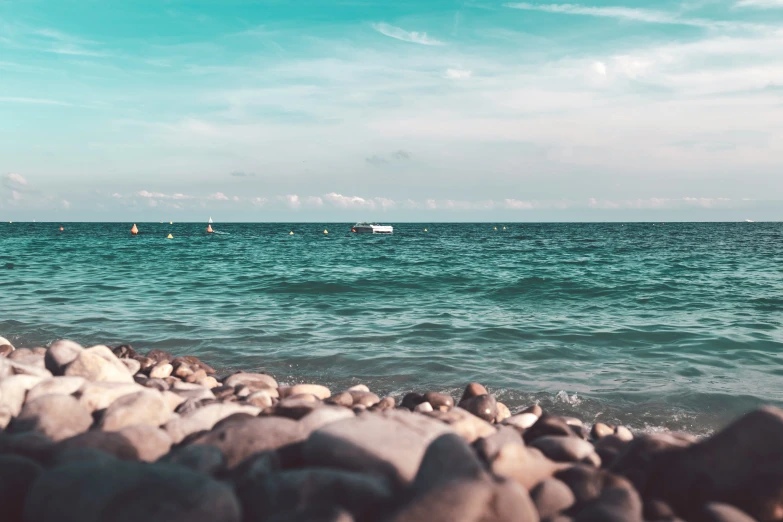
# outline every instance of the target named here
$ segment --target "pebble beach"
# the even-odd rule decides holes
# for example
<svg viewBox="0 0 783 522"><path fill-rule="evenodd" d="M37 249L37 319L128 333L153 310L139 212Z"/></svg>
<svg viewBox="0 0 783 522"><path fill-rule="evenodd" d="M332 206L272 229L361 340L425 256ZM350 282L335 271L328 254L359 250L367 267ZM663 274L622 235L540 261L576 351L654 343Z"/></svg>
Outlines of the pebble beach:
<svg viewBox="0 0 783 522"><path fill-rule="evenodd" d="M154 349L141 355L129 345L84 347L70 340L59 340L46 347L16 348L0 337L0 513L4 522L225 521L523 521L783 521L783 411L769 406L750 411L705 439L675 432L636 433L625 427L550 414L535 403L511 410L480 383L467 383L460 397L437 390L413 390L399 396L379 396L362 384L338 391L316 383L283 385L270 374L240 371L220 376L207 361Z"/></svg>

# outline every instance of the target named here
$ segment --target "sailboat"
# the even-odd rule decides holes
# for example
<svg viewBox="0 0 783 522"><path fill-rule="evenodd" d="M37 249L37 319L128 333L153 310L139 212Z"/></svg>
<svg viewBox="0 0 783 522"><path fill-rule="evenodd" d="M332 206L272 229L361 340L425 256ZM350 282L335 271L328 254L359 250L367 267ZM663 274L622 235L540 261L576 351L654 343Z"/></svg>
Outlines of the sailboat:
<svg viewBox="0 0 783 522"><path fill-rule="evenodd" d="M211 226L211 225L213 222L212 218L210 217L208 222L208 226L206 230L207 233L212 233L214 232Z"/></svg>
<svg viewBox="0 0 783 522"><path fill-rule="evenodd" d="M212 218L210 217L208 221L209 224L212 224L213 222Z"/></svg>

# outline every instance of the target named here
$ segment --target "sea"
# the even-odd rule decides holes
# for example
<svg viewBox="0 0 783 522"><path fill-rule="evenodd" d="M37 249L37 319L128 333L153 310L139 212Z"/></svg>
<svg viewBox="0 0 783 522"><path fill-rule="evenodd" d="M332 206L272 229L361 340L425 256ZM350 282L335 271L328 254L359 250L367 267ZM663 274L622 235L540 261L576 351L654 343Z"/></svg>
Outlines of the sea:
<svg viewBox="0 0 783 522"><path fill-rule="evenodd" d="M138 223L139 235L130 235L131 223L0 223L0 333L18 347L44 346L61 337L87 345L128 343L141 352L159 348L177 355L197 355L223 373L239 370L270 372L282 383L317 382L337 390L362 382L380 395L437 390L459 396L466 383L480 381L514 412L536 402L554 412L596 422L620 423L649 432L669 430L708 435L751 409L767 404L783 407L783 223L396 223L393 236L351 234L351 223L214 223L214 234L206 234L206 223Z"/></svg>

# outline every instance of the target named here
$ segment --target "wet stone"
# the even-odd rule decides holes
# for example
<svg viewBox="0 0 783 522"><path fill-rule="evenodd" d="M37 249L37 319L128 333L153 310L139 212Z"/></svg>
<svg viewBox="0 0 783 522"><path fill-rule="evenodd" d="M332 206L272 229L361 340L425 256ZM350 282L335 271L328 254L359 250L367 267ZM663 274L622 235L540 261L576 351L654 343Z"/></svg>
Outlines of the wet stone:
<svg viewBox="0 0 783 522"><path fill-rule="evenodd" d="M325 401L326 403L345 407L350 408L353 404L353 398L350 393L346 392L341 392L331 397Z"/></svg>
<svg viewBox="0 0 783 522"><path fill-rule="evenodd" d="M359 405L364 406L368 408L380 402L379 396L374 393L370 392L358 391L349 391L353 399L353 406Z"/></svg>
<svg viewBox="0 0 783 522"><path fill-rule="evenodd" d="M591 439L598 440L609 435L615 434L613 427L600 422L596 422L592 427L590 433Z"/></svg>
<svg viewBox="0 0 783 522"><path fill-rule="evenodd" d="M75 360L84 349L80 344L67 340L58 340L51 344L45 356L45 367L54 375L63 375L66 366Z"/></svg>
<svg viewBox="0 0 783 522"><path fill-rule="evenodd" d="M497 402L497 414L494 420L495 423L499 423L510 417L511 413L508 407L504 404L500 402Z"/></svg>
<svg viewBox="0 0 783 522"><path fill-rule="evenodd" d="M382 399L371 407L371 411L381 411L390 409L394 409L396 406L396 402L394 398L390 396L387 396Z"/></svg>
<svg viewBox="0 0 783 522"><path fill-rule="evenodd" d="M88 430L93 421L90 412L73 397L66 395L44 395L24 405L20 415L13 420L9 427L9 431L13 433L19 433L31 431L35 431L45 435L54 441L59 441Z"/></svg>
<svg viewBox="0 0 783 522"><path fill-rule="evenodd" d="M113 352L115 356L121 359L126 358L132 359L138 356L138 353L133 349L131 345L124 344L112 348L112 352Z"/></svg>
<svg viewBox="0 0 783 522"><path fill-rule="evenodd" d="M216 475L222 473L226 467L226 459L222 451L216 446L196 444L178 447L160 458L158 462L180 465L197 472L212 475Z"/></svg>
<svg viewBox="0 0 783 522"><path fill-rule="evenodd" d="M162 350L154 349L146 353L146 357L153 360L156 364L161 362L168 363L174 360L174 356L170 353Z"/></svg>
<svg viewBox="0 0 783 522"><path fill-rule="evenodd" d="M454 407L454 399L449 395L445 393L433 392L428 392L423 397L424 401L429 402L433 408L442 411L447 411Z"/></svg>
<svg viewBox="0 0 783 522"><path fill-rule="evenodd" d="M411 392L404 395L401 402L401 406L408 409L412 411L420 404L426 401L423 395L413 392Z"/></svg>
<svg viewBox="0 0 783 522"><path fill-rule="evenodd" d="M547 457L556 462L576 462L587 458L594 454L595 450L592 444L579 438L573 437L551 436L543 436L537 438L530 443L531 446L539 449Z"/></svg>
<svg viewBox="0 0 783 522"><path fill-rule="evenodd" d="M574 494L566 484L559 480L552 478L542 481L531 490L530 494L540 516L543 520L554 518L555 516L571 507L576 501Z"/></svg>
<svg viewBox="0 0 783 522"><path fill-rule="evenodd" d="M535 424L525 431L524 436L525 441L529 444L537 438L544 436L568 436L575 437L576 435L569 425L561 418L553 415L552 415L543 414Z"/></svg>
<svg viewBox="0 0 783 522"><path fill-rule="evenodd" d="M493 395L479 395L461 401L459 407L488 422L494 422L498 414L497 402Z"/></svg>
<svg viewBox="0 0 783 522"><path fill-rule="evenodd" d="M43 468L37 463L29 459L16 455L0 455L0 517L5 522L23 522L24 506L28 491L39 475L43 472Z"/></svg>
<svg viewBox="0 0 783 522"><path fill-rule="evenodd" d="M516 428L521 431L528 429L538 421L539 417L531 413L523 413L521 414L513 415L507 418L503 422L502 420L503 424L512 426Z"/></svg>
<svg viewBox="0 0 783 522"><path fill-rule="evenodd" d="M467 385L459 402L461 403L466 400L475 397L485 395L489 395L489 393L483 385L474 382Z"/></svg>
<svg viewBox="0 0 783 522"><path fill-rule="evenodd" d="M157 363L150 369L149 374L150 378L155 379L163 379L170 376L173 370L173 366L167 362L163 361Z"/></svg>

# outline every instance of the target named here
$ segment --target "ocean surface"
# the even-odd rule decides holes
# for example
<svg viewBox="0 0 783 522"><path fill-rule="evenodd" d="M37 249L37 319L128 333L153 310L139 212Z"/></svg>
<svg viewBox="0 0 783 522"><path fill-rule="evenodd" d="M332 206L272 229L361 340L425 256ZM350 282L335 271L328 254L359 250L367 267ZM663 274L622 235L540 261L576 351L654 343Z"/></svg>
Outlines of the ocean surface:
<svg viewBox="0 0 783 522"><path fill-rule="evenodd" d="M220 370L267 370L283 382L320 382L336 388L363 382L380 394L430 390L451 391L456 397L467 382L481 381L513 410L537 401L548 408L589 421L619 422L648 431L671 429L705 435L759 404L783 405L783 223L469 224L395 224L394 236L351 235L350 224L214 223L216 234L205 234L206 223L139 223L140 236L129 235L130 223L66 223L62 233L58 223L1 223L0 228L0 333L18 346L42 346L58 338L71 338L85 345L129 343L142 352L155 348L199 356Z"/></svg>

